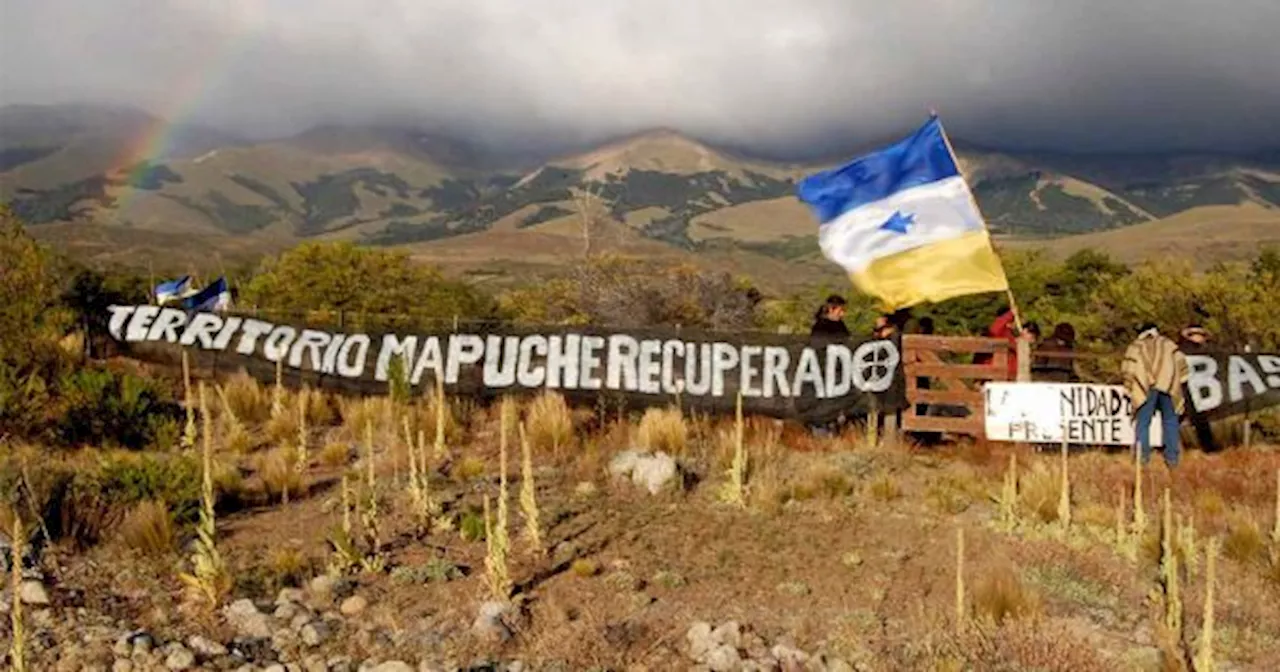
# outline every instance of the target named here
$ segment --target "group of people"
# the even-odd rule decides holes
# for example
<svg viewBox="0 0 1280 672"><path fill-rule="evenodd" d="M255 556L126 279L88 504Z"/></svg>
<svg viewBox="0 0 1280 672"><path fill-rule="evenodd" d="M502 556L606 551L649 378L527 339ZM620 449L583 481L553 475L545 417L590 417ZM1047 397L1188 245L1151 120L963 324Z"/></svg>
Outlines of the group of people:
<svg viewBox="0 0 1280 672"><path fill-rule="evenodd" d="M1149 428L1156 413L1160 414L1164 461L1170 468L1177 467L1180 455L1179 421L1185 410L1186 388L1189 371L1185 355L1207 352L1210 333L1199 324L1191 324L1182 330L1176 342L1162 334L1153 322L1138 326L1136 339L1127 347L1122 366L1124 386L1132 401L1136 424L1135 433L1143 464L1149 463L1152 451ZM1032 320L1018 328L1015 312L1006 305L1000 309L984 334L990 338L1009 340L1010 345L1007 361L1009 380L1017 380L1018 364L1016 343L1020 339L1027 342L1031 353L1030 372L1033 381L1071 383L1081 380L1075 363L1076 331L1070 323L1057 324L1048 338L1043 339L1039 325ZM810 334L815 339L843 339L852 334L844 322L848 302L840 295L831 295L817 310ZM910 312L904 310L878 316L871 334L872 338L891 338L904 331L911 320ZM1217 450L1209 423L1203 417L1192 414L1190 418L1199 444L1205 450ZM930 317L920 317L913 333L934 334L934 324ZM992 364L995 355L980 352L973 359L973 364ZM929 389L929 378L919 378L917 384L918 389ZM929 413L926 407L916 413Z"/></svg>

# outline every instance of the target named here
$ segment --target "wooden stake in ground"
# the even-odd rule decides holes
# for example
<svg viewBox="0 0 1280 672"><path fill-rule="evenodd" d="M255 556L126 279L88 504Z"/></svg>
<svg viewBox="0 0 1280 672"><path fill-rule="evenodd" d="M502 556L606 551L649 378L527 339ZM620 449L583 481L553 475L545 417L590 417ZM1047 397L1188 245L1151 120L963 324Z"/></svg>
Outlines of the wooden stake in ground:
<svg viewBox="0 0 1280 672"><path fill-rule="evenodd" d="M1215 594L1216 568L1216 558L1218 550L1218 542L1216 538L1211 538L1206 551L1206 590L1203 615L1203 623L1194 663L1194 672L1213 672L1217 669L1214 661L1213 644L1215 624L1214 600Z"/></svg>
<svg viewBox="0 0 1280 672"><path fill-rule="evenodd" d="M10 615L12 640L9 653L13 672L26 672L25 653L25 636L20 591L22 579L22 559L26 537L21 518L16 512L13 519L11 554L11 595L12 601Z"/></svg>
<svg viewBox="0 0 1280 672"><path fill-rule="evenodd" d="M963 630L966 618L964 574L964 562L965 548L963 527L957 527L957 536L956 575L956 598L955 608L956 628L957 634Z"/></svg>
<svg viewBox="0 0 1280 672"><path fill-rule="evenodd" d="M1065 432L1062 444L1061 485L1060 497L1057 511L1059 522L1064 530L1069 529L1071 522L1070 491L1070 485L1068 461L1068 445Z"/></svg>

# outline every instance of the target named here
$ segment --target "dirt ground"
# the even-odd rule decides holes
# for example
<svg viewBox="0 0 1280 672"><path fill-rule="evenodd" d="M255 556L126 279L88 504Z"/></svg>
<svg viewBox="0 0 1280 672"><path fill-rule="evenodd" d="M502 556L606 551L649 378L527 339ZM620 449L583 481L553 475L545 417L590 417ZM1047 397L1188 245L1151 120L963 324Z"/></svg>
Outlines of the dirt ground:
<svg viewBox="0 0 1280 672"><path fill-rule="evenodd" d="M1270 536L1280 505L1280 454L1265 447L1207 455L1191 451L1174 474L1156 460L1142 480L1146 533L1133 541L1134 467L1128 454L1078 450L1069 459L1071 522L1060 521L1061 457L1026 446L964 443L930 448L907 444L873 446L857 434L828 440L758 421L747 432L746 504L728 504L722 494L731 458L723 423L690 430L678 484L654 495L608 473L609 459L636 442L633 425L581 434L571 447L536 456L535 480L545 551L531 550L518 504L520 451L509 456L510 570L514 599L511 640L495 643L472 630L478 606L493 598L485 580L486 541L463 537L468 523L498 491L498 433L492 417L474 423L432 468L431 487L453 529L421 532L410 513L404 453L389 447L379 454L382 571L349 573L368 607L317 650L358 660L518 661L533 670L693 670L687 633L695 622L736 622L767 647L779 643L831 661L825 669L898 670L1185 670L1202 647L1208 540L1217 539L1213 647L1217 670L1280 670L1280 540ZM218 613L183 605L183 552L147 556L110 540L88 550L52 549L54 607L119 628L143 628L160 639L184 640L194 633L229 642L235 634ZM270 601L282 587L307 585L334 557L328 541L340 525L341 473L361 473L358 449L341 465L309 464L305 491L287 502L253 500L218 519L218 546L237 578L232 596ZM1176 525L1182 629L1165 627L1170 600L1161 578L1161 495L1167 488ZM1012 455L1017 455L1017 502L1009 507L999 502ZM247 492L258 486L253 454L220 458L240 464ZM65 651L56 644L43 652L39 669ZM346 440L339 426L318 444Z"/></svg>

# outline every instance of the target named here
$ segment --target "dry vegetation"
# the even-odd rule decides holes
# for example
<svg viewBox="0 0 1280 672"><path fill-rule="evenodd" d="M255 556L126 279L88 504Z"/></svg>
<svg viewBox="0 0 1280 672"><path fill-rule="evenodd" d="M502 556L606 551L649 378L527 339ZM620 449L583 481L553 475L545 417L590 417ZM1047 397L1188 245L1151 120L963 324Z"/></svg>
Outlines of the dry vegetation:
<svg viewBox="0 0 1280 672"><path fill-rule="evenodd" d="M228 635L211 605L243 597L270 600L281 587L306 586L317 573L349 576L370 606L322 651L383 660L520 659L535 669L687 669L691 663L684 634L691 622L737 620L762 637L868 669L1280 670L1280 474L1280 455L1262 448L1187 455L1176 479L1157 466L1136 480L1130 456L1087 451L1064 458L1007 445L963 444L938 448L876 444L855 430L827 439L770 420L690 417L674 406L621 415L577 411L552 392L487 408L430 392L402 400L336 398L323 391L274 389L238 375L209 387L195 453L134 456L89 451L42 458L34 447L4 446L0 524L11 530L16 518L51 527L58 567L54 606L74 611L68 595L81 590L88 609L168 638ZM627 447L673 455L685 476L657 497L609 476L608 460ZM490 642L469 631L479 604L495 599L511 603L512 638ZM46 669L62 650L26 646L27 669Z"/></svg>

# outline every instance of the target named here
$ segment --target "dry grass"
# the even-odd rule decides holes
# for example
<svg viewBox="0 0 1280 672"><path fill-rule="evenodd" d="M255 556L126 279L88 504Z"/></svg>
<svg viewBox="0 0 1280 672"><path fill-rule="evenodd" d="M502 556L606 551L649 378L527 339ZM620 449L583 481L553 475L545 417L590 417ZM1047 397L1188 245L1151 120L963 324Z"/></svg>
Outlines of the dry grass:
<svg viewBox="0 0 1280 672"><path fill-rule="evenodd" d="M308 559L299 549L291 547L280 547L272 550L267 556L265 568L270 580L276 585L285 586L299 586L307 579L311 571L311 563Z"/></svg>
<svg viewBox="0 0 1280 672"><path fill-rule="evenodd" d="M338 420L338 413L332 396L323 390L306 388L306 406L305 411L308 425L315 427L325 427L333 425Z"/></svg>
<svg viewBox="0 0 1280 672"><path fill-rule="evenodd" d="M888 502L899 498L902 494L901 487L895 478L887 472L880 472L872 481L868 486L868 491L871 496L877 500L883 502Z"/></svg>
<svg viewBox="0 0 1280 672"><path fill-rule="evenodd" d="M992 624L999 625L1010 619L1036 618L1041 612L1041 601L1039 595L1023 582L1018 572L1011 567L998 567L987 573L976 585L972 594L973 613L978 618Z"/></svg>
<svg viewBox="0 0 1280 672"><path fill-rule="evenodd" d="M351 458L351 452L349 444L341 441L334 441L325 444L321 450L319 456L320 463L329 467L336 467L348 464Z"/></svg>
<svg viewBox="0 0 1280 672"><path fill-rule="evenodd" d="M1226 503L1221 495L1217 490L1210 488L1208 489L1201 489L1196 492L1194 498L1194 505L1197 519L1204 520L1212 520L1224 514L1227 509Z"/></svg>
<svg viewBox="0 0 1280 672"><path fill-rule="evenodd" d="M286 492L292 498L301 495L304 486L303 475L298 472L295 467L295 452L286 445L269 451L259 458L258 473L262 483L263 491L269 500L282 499Z"/></svg>
<svg viewBox="0 0 1280 672"><path fill-rule="evenodd" d="M1021 511L1028 512L1042 523L1051 523L1058 520L1058 506L1061 495L1061 476L1047 467L1045 461L1037 461L1029 472L1024 472L1019 482L1019 503Z"/></svg>
<svg viewBox="0 0 1280 672"><path fill-rule="evenodd" d="M171 552L175 545L175 532L171 514L166 504L155 500L147 500L135 505L126 515L120 525L118 532L120 540L127 547L147 555L159 556Z"/></svg>
<svg viewBox="0 0 1280 672"><path fill-rule="evenodd" d="M683 456L688 449L689 431L682 412L674 407L647 409L640 421L635 434L637 447L652 452L662 451L674 456Z"/></svg>
<svg viewBox="0 0 1280 672"><path fill-rule="evenodd" d="M1266 541L1258 524L1252 517L1242 514L1234 514L1229 522L1227 533L1223 541L1222 549L1224 556L1238 562L1245 563L1261 562L1266 560Z"/></svg>
<svg viewBox="0 0 1280 672"><path fill-rule="evenodd" d="M570 445L574 438L574 417L563 396L553 391L545 391L535 397L527 406L525 424L531 449L538 452L548 452L558 456L563 449Z"/></svg>
<svg viewBox="0 0 1280 672"><path fill-rule="evenodd" d="M255 425L265 422L270 416L271 404L270 393L257 381L242 371L230 377L220 388L219 395L223 402L223 411L233 414L239 422Z"/></svg>

